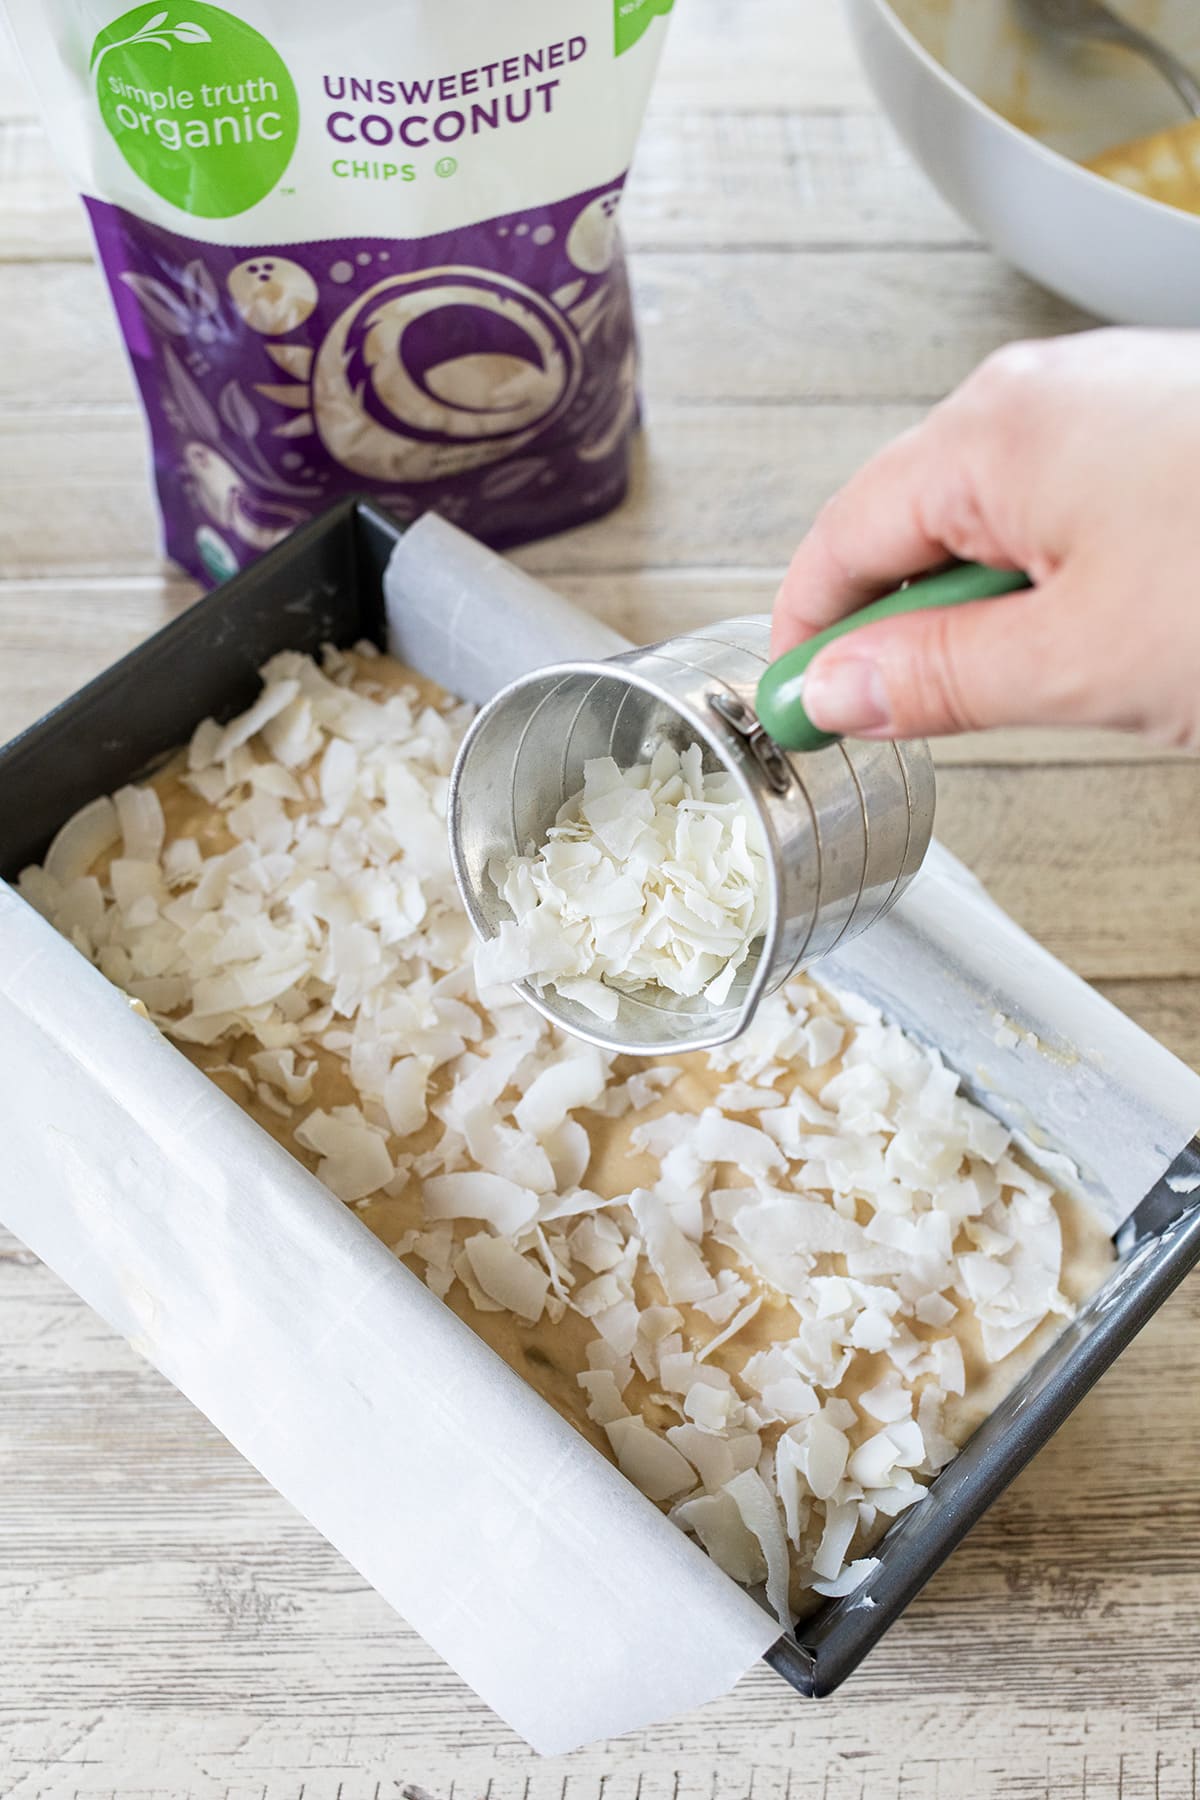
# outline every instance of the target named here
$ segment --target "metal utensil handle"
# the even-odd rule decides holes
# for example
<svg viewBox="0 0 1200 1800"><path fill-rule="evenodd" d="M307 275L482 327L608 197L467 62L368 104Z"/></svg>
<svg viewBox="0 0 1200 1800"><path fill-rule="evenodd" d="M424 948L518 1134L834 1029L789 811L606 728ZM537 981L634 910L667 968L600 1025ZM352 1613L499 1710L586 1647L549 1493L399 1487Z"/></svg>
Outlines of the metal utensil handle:
<svg viewBox="0 0 1200 1800"><path fill-rule="evenodd" d="M1029 577L1018 571L1002 570L975 563L962 563L909 583L900 589L853 612L773 662L759 680L755 704L759 722L775 742L788 751L816 750L834 742L836 734L824 733L811 722L803 704L803 680L809 664L828 643L864 625L913 612L967 603L1008 593L1030 586Z"/></svg>
<svg viewBox="0 0 1200 1800"><path fill-rule="evenodd" d="M1200 85L1186 64L1157 39L1125 21L1114 18L1112 31L1105 34L1113 44L1120 45L1147 61L1169 84L1193 116L1200 116Z"/></svg>
<svg viewBox="0 0 1200 1800"><path fill-rule="evenodd" d="M1102 42L1122 47L1143 58L1171 85L1193 116L1200 116L1200 86L1189 67L1160 41L1122 17L1102 0L1018 0L1018 12L1034 31L1052 34L1067 44Z"/></svg>

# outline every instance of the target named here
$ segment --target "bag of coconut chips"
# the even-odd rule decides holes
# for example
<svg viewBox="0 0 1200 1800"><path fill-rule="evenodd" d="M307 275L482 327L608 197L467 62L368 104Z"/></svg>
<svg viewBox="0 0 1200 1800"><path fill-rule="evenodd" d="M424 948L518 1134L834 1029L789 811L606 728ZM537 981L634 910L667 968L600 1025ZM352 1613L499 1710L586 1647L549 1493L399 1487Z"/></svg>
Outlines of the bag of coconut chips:
<svg viewBox="0 0 1200 1800"><path fill-rule="evenodd" d="M634 330L616 213L672 0L230 0L150 0L114 16L111 0L6 0L62 159L81 189L148 420L167 553L200 579L222 580L342 492L366 491L403 519L433 508L496 546L555 531L607 510L622 497L637 410Z"/></svg>

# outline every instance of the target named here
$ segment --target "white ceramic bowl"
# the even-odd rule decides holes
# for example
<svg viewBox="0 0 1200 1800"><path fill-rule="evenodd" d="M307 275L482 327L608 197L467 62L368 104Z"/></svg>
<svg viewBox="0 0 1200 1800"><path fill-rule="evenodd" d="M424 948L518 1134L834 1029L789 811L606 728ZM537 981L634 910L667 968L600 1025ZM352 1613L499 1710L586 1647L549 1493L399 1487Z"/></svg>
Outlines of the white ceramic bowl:
<svg viewBox="0 0 1200 1800"><path fill-rule="evenodd" d="M1070 160L1179 121L1185 114L1166 84L1128 53L1106 49L1068 57L1036 43L1021 30L1008 0L845 0L853 35L874 93L903 142L948 203L1007 259L1052 291L1101 317L1125 323L1165 326L1200 326L1200 219L1117 186ZM1131 10L1126 15L1157 26L1166 42L1200 72L1200 8L1191 0L1146 0Z"/></svg>

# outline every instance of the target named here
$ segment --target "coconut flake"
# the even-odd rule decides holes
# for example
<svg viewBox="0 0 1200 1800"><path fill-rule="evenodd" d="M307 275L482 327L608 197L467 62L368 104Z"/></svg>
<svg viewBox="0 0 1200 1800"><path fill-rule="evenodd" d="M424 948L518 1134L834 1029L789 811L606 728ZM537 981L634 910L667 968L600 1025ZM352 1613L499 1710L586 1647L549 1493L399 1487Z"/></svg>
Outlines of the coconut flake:
<svg viewBox="0 0 1200 1800"><path fill-rule="evenodd" d="M746 1174L763 1177L785 1166L785 1158L778 1146L766 1132L726 1117L714 1106L704 1110L698 1122L693 1120L690 1141L694 1154L703 1161L715 1164L731 1164Z"/></svg>
<svg viewBox="0 0 1200 1800"><path fill-rule="evenodd" d="M778 1418L794 1422L810 1416L819 1410L819 1402L815 1389L797 1374L768 1382L759 1390L763 1405Z"/></svg>
<svg viewBox="0 0 1200 1800"><path fill-rule="evenodd" d="M743 1253L757 1270L784 1293L797 1294L805 1291L816 1255L849 1251L862 1241L861 1228L825 1203L776 1191L734 1211L732 1228Z"/></svg>
<svg viewBox="0 0 1200 1800"><path fill-rule="evenodd" d="M717 1284L707 1267L700 1252L680 1231L659 1195L650 1190L636 1189L628 1198L628 1203L641 1231L648 1259L662 1283L668 1299L674 1304L709 1298L717 1292Z"/></svg>
<svg viewBox="0 0 1200 1800"><path fill-rule="evenodd" d="M543 1134L541 1146L551 1170L552 1184L559 1189L574 1189L582 1182L591 1159L591 1141L585 1128L580 1122L567 1117L554 1130Z"/></svg>
<svg viewBox="0 0 1200 1800"><path fill-rule="evenodd" d="M593 1104L604 1093L608 1073L607 1060L598 1049L585 1045L542 1070L530 1085L515 1109L514 1118L519 1127L540 1140L558 1128L573 1110Z"/></svg>
<svg viewBox="0 0 1200 1800"><path fill-rule="evenodd" d="M409 1137L423 1126L428 1116L426 1098L431 1059L409 1056L398 1059L393 1065L384 1081L382 1097L392 1131L399 1137Z"/></svg>
<svg viewBox="0 0 1200 1800"><path fill-rule="evenodd" d="M357 1108L343 1107L332 1113L317 1110L309 1114L294 1132L297 1143L321 1156L317 1174L342 1200L351 1203L367 1198L387 1183L393 1175L393 1165L383 1135L365 1121Z"/></svg>
<svg viewBox="0 0 1200 1800"><path fill-rule="evenodd" d="M750 1290L747 1282L730 1270L726 1269L718 1272L716 1276L718 1291L713 1297L692 1302L695 1308L719 1326L728 1322L738 1309L739 1303Z"/></svg>
<svg viewBox="0 0 1200 1800"><path fill-rule="evenodd" d="M512 916L477 957L480 983L530 978L608 1020L615 1017L620 994L655 986L691 999L707 992L713 1005L724 1004L732 980L766 927L769 886L758 817L727 771L704 773L698 744L680 753L664 742L649 762L622 771L610 757L585 763L583 788L564 804L540 849L493 863L489 873Z"/></svg>
<svg viewBox="0 0 1200 1800"><path fill-rule="evenodd" d="M810 1498L799 1462L797 1446L785 1435L778 1440L775 1448L774 1469L775 1488L784 1512L785 1526L789 1540L799 1549L812 1511Z"/></svg>
<svg viewBox="0 0 1200 1800"><path fill-rule="evenodd" d="M897 1374L893 1372L873 1388L862 1392L859 1398L860 1405L876 1419L884 1424L912 1417L913 1392L903 1385Z"/></svg>
<svg viewBox="0 0 1200 1800"><path fill-rule="evenodd" d="M793 1620L789 1599L789 1583L790 1569L786 1538L777 1500L755 1470L745 1470L727 1484L724 1491L733 1499L746 1526L758 1540L767 1569L766 1588L768 1601L785 1630L790 1630Z"/></svg>
<svg viewBox="0 0 1200 1800"><path fill-rule="evenodd" d="M916 1317L923 1322L935 1327L945 1327L957 1315L958 1309L947 1297L939 1293L929 1293L921 1296L916 1303L915 1310Z"/></svg>
<svg viewBox="0 0 1200 1800"><path fill-rule="evenodd" d="M705 1381L697 1380L688 1387L683 1399L683 1409L686 1419L703 1429L721 1433L729 1423L733 1414L735 1402L731 1392L718 1390Z"/></svg>
<svg viewBox="0 0 1200 1800"><path fill-rule="evenodd" d="M830 1582L836 1581L841 1573L845 1558L859 1524L858 1507L854 1501L836 1502L831 1500L826 1502L824 1530L812 1562L813 1572L818 1578Z"/></svg>
<svg viewBox="0 0 1200 1800"><path fill-rule="evenodd" d="M957 1452L956 1447L944 1433L943 1424L945 1395L933 1383L923 1388L918 1405L918 1419L926 1449L926 1466L930 1473L935 1473L952 1461Z"/></svg>
<svg viewBox="0 0 1200 1800"><path fill-rule="evenodd" d="M541 1317L550 1283L547 1274L527 1257L520 1254L503 1238L480 1233L465 1239L464 1250L478 1286L503 1308L532 1323Z"/></svg>
<svg viewBox="0 0 1200 1800"><path fill-rule="evenodd" d="M636 1342L638 1330L638 1312L633 1300L623 1299L592 1314L595 1326L613 1352L623 1357L629 1356Z"/></svg>
<svg viewBox="0 0 1200 1800"><path fill-rule="evenodd" d="M217 737L200 740L198 732L193 741L194 753L198 759L192 766L200 769L206 763L224 761L237 749L246 744L270 721L282 712L300 694L299 682L285 679L277 682L269 682L251 707L231 721Z"/></svg>
<svg viewBox="0 0 1200 1800"><path fill-rule="evenodd" d="M939 1386L946 1392L961 1396L966 1391L965 1367L962 1348L956 1337L948 1336L935 1342L930 1348L930 1364Z"/></svg>
<svg viewBox="0 0 1200 1800"><path fill-rule="evenodd" d="M890 1424L859 1444L849 1459L846 1470L848 1478L866 1490L888 1486L892 1472L897 1466L917 1466L924 1458L924 1446L919 1427L913 1420L909 1419Z"/></svg>
<svg viewBox="0 0 1200 1800"><path fill-rule="evenodd" d="M575 1379L588 1395L587 1416L595 1423L606 1426L619 1419L629 1416L629 1410L624 1404L615 1376L610 1370L599 1369L580 1372Z"/></svg>
<svg viewBox="0 0 1200 1800"><path fill-rule="evenodd" d="M156 864L162 851L165 833L165 821L159 796L151 785L141 787L125 786L113 795L123 841L123 855L128 859Z"/></svg>
<svg viewBox="0 0 1200 1800"><path fill-rule="evenodd" d="M698 1537L711 1559L733 1579L747 1586L754 1586L766 1579L768 1568L760 1541L748 1526L734 1497L726 1490L689 1499L674 1508L672 1516L678 1523Z"/></svg>
<svg viewBox="0 0 1200 1800"><path fill-rule="evenodd" d="M722 1113L735 1113L758 1112L780 1108L785 1104L784 1096L772 1089L741 1081L730 1081L724 1083L714 1097L713 1103Z"/></svg>
<svg viewBox="0 0 1200 1800"><path fill-rule="evenodd" d="M696 1475L690 1464L675 1446L648 1427L639 1416L610 1420L605 1429L622 1473L651 1500L664 1501L695 1486Z"/></svg>
<svg viewBox="0 0 1200 1800"><path fill-rule="evenodd" d="M585 1215L567 1239L572 1258L597 1275L611 1269L621 1260L623 1246L620 1231L611 1220L603 1216Z"/></svg>
<svg viewBox="0 0 1200 1800"><path fill-rule="evenodd" d="M723 1329L705 1343L697 1354L697 1361L702 1362L716 1350L739 1333L758 1313L762 1304L762 1295L757 1295L745 1305Z"/></svg>
<svg viewBox="0 0 1200 1800"><path fill-rule="evenodd" d="M615 1203L591 1190L579 1188L570 1190L557 1196L547 1196L540 1204L540 1217L545 1223L599 1211Z"/></svg>
<svg viewBox="0 0 1200 1800"><path fill-rule="evenodd" d="M809 1020L804 1032L806 1061L814 1069L826 1066L841 1050L845 1037L845 1028L838 1022L827 1016L821 1015Z"/></svg>
<svg viewBox="0 0 1200 1800"><path fill-rule="evenodd" d="M666 1437L687 1459L696 1470L704 1487L712 1491L723 1487L736 1473L733 1452L728 1441L692 1422L688 1422L667 1428Z"/></svg>
<svg viewBox="0 0 1200 1800"><path fill-rule="evenodd" d="M431 1220L465 1218L484 1220L503 1236L514 1235L537 1215L537 1195L509 1179L487 1172L465 1170L460 1172L432 1177L424 1182L423 1199L426 1216Z"/></svg>
<svg viewBox="0 0 1200 1800"><path fill-rule="evenodd" d="M812 1584L813 1590L827 1598L840 1598L853 1593L880 1564L878 1558L869 1557L856 1560L845 1566L839 1575L832 1580L814 1580Z"/></svg>
<svg viewBox="0 0 1200 1800"><path fill-rule="evenodd" d="M112 799L103 796L91 802L70 818L59 830L46 853L43 868L51 880L64 886L77 877L86 875L97 860L121 840L121 829L117 809Z"/></svg>
<svg viewBox="0 0 1200 1800"><path fill-rule="evenodd" d="M611 1023L616 1019L619 1009L619 993L598 980L583 976L570 977L562 976L555 981L556 990L563 999L574 1002L604 1022Z"/></svg>
<svg viewBox="0 0 1200 1800"><path fill-rule="evenodd" d="M788 1431L787 1435L796 1447L797 1457L810 1489L817 1499L828 1500L835 1492L845 1473L850 1449L845 1433L830 1421L828 1408Z"/></svg>

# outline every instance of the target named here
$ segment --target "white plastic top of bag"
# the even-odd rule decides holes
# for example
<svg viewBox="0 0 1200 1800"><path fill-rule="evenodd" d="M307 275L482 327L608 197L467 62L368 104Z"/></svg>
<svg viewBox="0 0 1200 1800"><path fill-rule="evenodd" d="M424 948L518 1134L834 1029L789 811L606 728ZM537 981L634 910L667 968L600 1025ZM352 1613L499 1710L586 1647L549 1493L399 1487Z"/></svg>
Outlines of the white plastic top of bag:
<svg viewBox="0 0 1200 1800"><path fill-rule="evenodd" d="M204 0L151 0L130 10L119 0L4 0L63 162L79 189L174 231L219 244L297 243L371 235L413 239L564 198L620 178L629 165L658 56L669 0L448 0L382 7L367 0L236 0L219 7ZM608 216L602 209L578 226L583 267L591 232L595 259L607 248Z"/></svg>

